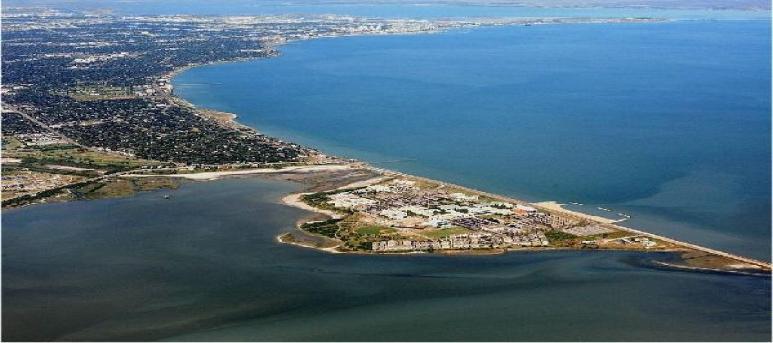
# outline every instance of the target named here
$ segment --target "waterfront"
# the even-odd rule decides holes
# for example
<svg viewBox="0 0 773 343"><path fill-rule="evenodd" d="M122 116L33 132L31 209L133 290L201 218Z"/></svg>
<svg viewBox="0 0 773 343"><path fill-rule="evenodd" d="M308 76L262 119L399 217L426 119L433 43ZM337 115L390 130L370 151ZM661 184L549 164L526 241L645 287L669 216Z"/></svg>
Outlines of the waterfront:
<svg viewBox="0 0 773 343"><path fill-rule="evenodd" d="M553 200L586 203L573 209L593 212L597 206L632 215L625 225L765 260L770 260L770 150L769 21L706 21L619 25L567 25L489 28L420 36L338 38L296 43L281 47L282 55L278 58L196 68L176 77L176 93L198 105L238 113L239 120L264 132L386 167L530 200Z"/></svg>
<svg viewBox="0 0 773 343"><path fill-rule="evenodd" d="M275 59L197 68L182 75L204 75L203 82L178 83L178 91L194 102L238 113L243 121L260 130L348 156L357 156L376 164L519 197L585 202L584 209L600 207L629 212L644 229L768 260L770 234L769 195L769 148L758 143L770 138L769 98L769 45L758 44L770 22L684 22L653 25L582 25L497 28L408 37L356 37L296 43L281 48L285 55ZM276 243L275 237L290 230L307 213L278 204L278 200L301 186L243 175L238 178L209 182L186 181L180 190L148 192L129 198L48 204L3 211L3 340L764 340L770 337L770 278L659 269L652 262L675 257L664 253L553 251L485 256L442 256L422 254L403 256L333 254ZM186 179L209 179L214 174L199 174Z"/></svg>
<svg viewBox="0 0 773 343"><path fill-rule="evenodd" d="M559 252L519 253L491 256L371 256L331 254L276 243L274 236L290 229L305 213L276 203L285 193L298 190L296 185L251 178L186 183L180 190L143 193L136 197L33 206L3 212L3 324L5 340L139 340L154 339L181 340L605 340L764 340L770 336L770 278L659 270L650 266L648 260L662 255L614 252Z"/></svg>

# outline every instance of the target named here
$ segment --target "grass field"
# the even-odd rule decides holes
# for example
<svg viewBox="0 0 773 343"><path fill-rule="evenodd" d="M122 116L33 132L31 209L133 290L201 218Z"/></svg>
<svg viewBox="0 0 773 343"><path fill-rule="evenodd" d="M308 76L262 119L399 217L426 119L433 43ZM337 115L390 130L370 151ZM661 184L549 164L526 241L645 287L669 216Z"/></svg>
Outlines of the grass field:
<svg viewBox="0 0 773 343"><path fill-rule="evenodd" d="M5 150L10 151L15 150L23 147L25 145L15 137L3 137L2 140L2 148L5 155Z"/></svg>
<svg viewBox="0 0 773 343"><path fill-rule="evenodd" d="M451 235L468 233L471 231L465 228L459 227L451 227L447 228L432 230L427 230L422 232L422 234L431 239L438 239L447 237Z"/></svg>
<svg viewBox="0 0 773 343"><path fill-rule="evenodd" d="M84 149L76 146L66 145L44 147L23 149L16 147L12 150L10 146L4 146L3 156L11 158L19 158L25 163L48 164L56 164L98 169L129 169L136 168L147 165L158 165L160 162L145 160L122 155L115 153L109 153Z"/></svg>
<svg viewBox="0 0 773 343"><path fill-rule="evenodd" d="M93 199L112 198L129 196L138 192L162 189L175 189L179 187L180 181L172 178L159 177L157 178L138 178L126 179L120 178L106 182L92 183L78 188L74 191L81 197L87 199Z"/></svg>
<svg viewBox="0 0 773 343"><path fill-rule="evenodd" d="M383 226L373 225L366 225L368 226L363 226L356 229L356 232L361 235L380 236L378 235L395 233L396 231L395 229Z"/></svg>

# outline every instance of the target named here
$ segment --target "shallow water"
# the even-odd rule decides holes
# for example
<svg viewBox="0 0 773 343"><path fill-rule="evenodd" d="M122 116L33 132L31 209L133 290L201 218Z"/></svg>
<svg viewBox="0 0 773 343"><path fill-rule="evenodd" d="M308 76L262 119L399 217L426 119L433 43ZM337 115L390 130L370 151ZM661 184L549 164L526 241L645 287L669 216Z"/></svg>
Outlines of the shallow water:
<svg viewBox="0 0 773 343"><path fill-rule="evenodd" d="M239 120L271 134L391 168L530 200L553 200L586 204L575 209L594 212L597 207L609 208L614 219L619 211L633 216L628 225L725 250L770 260L770 145L770 21L685 21L651 24L556 25L485 28L426 35L336 38L301 42L282 47L279 58L197 67L175 78L176 93L198 105L238 113Z"/></svg>
<svg viewBox="0 0 773 343"><path fill-rule="evenodd" d="M493 256L371 256L337 255L276 243L274 236L289 229L304 212L275 203L285 193L297 189L296 185L250 178L186 184L181 190L146 193L130 198L35 206L3 212L3 317L3 340L531 340L762 340L770 338L770 278L659 270L648 266L648 260L667 256L616 252L567 252L515 253Z"/></svg>

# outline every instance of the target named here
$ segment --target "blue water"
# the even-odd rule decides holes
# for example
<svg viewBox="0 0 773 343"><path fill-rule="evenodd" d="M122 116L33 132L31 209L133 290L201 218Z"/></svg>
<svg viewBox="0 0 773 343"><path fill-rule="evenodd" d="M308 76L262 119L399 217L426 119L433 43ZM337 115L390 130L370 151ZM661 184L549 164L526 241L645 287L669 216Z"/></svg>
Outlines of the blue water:
<svg viewBox="0 0 773 343"><path fill-rule="evenodd" d="M653 24L568 25L488 28L424 35L335 38L301 42L282 47L279 58L207 66L187 71L175 79L176 93L198 105L237 113L242 121L270 134L311 145L332 153L363 159L387 167L527 199L585 203L580 210L591 210L601 206L632 215L628 225L763 259L770 259L771 68L770 21L682 21Z"/></svg>
<svg viewBox="0 0 773 343"><path fill-rule="evenodd" d="M274 236L290 230L306 212L277 203L284 194L299 190L298 185L247 178L185 184L180 190L144 193L135 197L41 205L2 212L2 337L4 341L126 341L164 340L243 341L630 341L760 341L770 339L770 278L653 269L649 261L668 255L627 252L565 251L478 256L373 256L333 254L276 243Z"/></svg>

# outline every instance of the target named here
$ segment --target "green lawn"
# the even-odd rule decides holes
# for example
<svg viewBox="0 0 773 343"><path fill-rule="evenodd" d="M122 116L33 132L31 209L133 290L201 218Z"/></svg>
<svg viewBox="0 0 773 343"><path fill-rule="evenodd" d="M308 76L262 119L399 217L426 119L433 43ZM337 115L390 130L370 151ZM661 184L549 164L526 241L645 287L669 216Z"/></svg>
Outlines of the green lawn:
<svg viewBox="0 0 773 343"><path fill-rule="evenodd" d="M356 232L361 235L370 235L377 236L383 234L389 233L393 233L397 230L391 228L375 225L369 225L367 226L360 227L356 229Z"/></svg>
<svg viewBox="0 0 773 343"><path fill-rule="evenodd" d="M102 152L89 150L67 145L54 146L33 148L26 150L5 150L3 156L22 159L25 163L54 164L100 169L107 168L116 168L123 169L136 168L145 165L156 165L160 163L158 162L140 159Z"/></svg>

